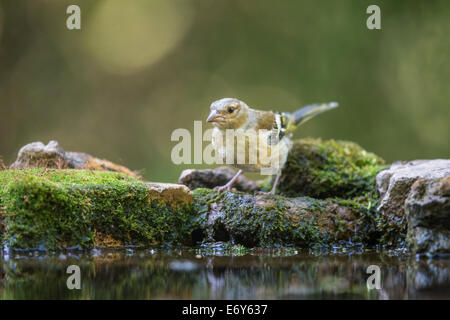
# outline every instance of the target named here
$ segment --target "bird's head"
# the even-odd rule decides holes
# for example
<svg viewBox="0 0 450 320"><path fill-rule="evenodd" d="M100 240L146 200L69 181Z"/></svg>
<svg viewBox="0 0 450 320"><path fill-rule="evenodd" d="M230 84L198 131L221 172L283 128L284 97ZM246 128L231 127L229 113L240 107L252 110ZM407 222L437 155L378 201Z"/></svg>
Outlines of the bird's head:
<svg viewBox="0 0 450 320"><path fill-rule="evenodd" d="M211 111L206 121L221 129L238 129L245 125L248 120L248 112L249 108L244 102L234 98L224 98L213 102L210 107Z"/></svg>

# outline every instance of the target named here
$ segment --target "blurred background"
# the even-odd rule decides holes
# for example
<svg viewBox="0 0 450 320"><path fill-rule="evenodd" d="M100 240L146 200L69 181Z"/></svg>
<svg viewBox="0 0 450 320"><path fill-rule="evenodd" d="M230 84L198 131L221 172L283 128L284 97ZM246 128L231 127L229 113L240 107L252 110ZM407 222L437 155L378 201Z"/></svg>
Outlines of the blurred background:
<svg viewBox="0 0 450 320"><path fill-rule="evenodd" d="M143 172L145 179L175 182L182 170L196 165L178 166L171 163L171 132L178 127L193 131L193 120L206 120L211 102L223 97L237 97L254 107L289 111L314 102L339 101L340 108L311 120L297 131L296 137L316 137L352 140L389 161L423 158L450 158L450 69L448 61L450 54L450 1L298 1L233 0L223 1L189 0L168 0L128 1L0 0L0 155L7 165L14 160L20 147L31 142L57 140L65 150L86 152ZM66 9L71 3L81 6L81 30L68 30ZM381 7L381 30L368 30L366 9L372 3Z"/></svg>

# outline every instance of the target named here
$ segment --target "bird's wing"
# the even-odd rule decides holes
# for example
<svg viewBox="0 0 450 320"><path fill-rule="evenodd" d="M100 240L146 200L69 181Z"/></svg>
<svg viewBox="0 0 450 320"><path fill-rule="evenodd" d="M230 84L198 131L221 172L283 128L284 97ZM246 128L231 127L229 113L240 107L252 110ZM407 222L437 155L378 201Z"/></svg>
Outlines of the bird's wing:
<svg viewBox="0 0 450 320"><path fill-rule="evenodd" d="M258 130L264 129L270 131L270 134L268 134L268 144L273 146L277 144L288 132L288 128L290 121L290 114L286 113L266 111L259 111L257 114L257 121L256 125Z"/></svg>

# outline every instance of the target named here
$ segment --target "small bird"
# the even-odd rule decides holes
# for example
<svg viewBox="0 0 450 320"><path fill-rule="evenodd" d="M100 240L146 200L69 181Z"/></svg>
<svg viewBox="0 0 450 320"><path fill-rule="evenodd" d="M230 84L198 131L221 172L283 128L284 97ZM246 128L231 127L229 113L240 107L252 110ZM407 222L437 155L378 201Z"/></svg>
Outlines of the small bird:
<svg viewBox="0 0 450 320"><path fill-rule="evenodd" d="M229 190L244 171L257 171L274 165L268 162L266 158L276 154L277 165L275 171L276 177L271 191L265 194L274 195L280 178L282 169L287 159L288 154L293 144L291 139L295 128L313 117L323 112L336 108L339 104L335 102L309 105L291 113L286 112L263 111L250 108L245 102L234 98L223 98L212 103L210 107L211 111L206 121L214 125L211 143L217 158L239 169L235 176L226 184L215 188L220 191ZM234 132L233 140L228 140L227 131ZM258 140L256 144L250 137L255 133ZM256 155L253 159L251 155Z"/></svg>

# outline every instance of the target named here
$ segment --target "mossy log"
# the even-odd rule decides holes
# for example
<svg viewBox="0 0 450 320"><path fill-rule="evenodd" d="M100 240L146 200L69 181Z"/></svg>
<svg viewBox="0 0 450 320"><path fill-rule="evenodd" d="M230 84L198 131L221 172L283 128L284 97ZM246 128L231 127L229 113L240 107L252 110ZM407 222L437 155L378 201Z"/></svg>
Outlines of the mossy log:
<svg viewBox="0 0 450 320"><path fill-rule="evenodd" d="M66 169L50 169L36 168L0 171L0 229L3 244L12 248L53 248L79 246L83 247L102 246L112 247L128 245L144 246L174 244L192 245L196 243L208 241L230 241L250 247L297 246L302 247L336 243L342 241L367 245L376 244L396 244L404 238L399 232L400 226L390 223L377 213L378 197L374 182L376 173L384 167L383 160L352 143L329 140L306 139L295 142L280 184L281 195L267 196L237 192L219 192L209 189L198 188L192 192L185 186L160 183L147 183L122 173ZM221 175L211 174L207 177L216 177Z"/></svg>
<svg viewBox="0 0 450 320"><path fill-rule="evenodd" d="M308 247L323 244L331 244L343 241L347 243L358 243L367 245L380 243L381 235L378 229L378 217L374 209L377 200L362 197L349 200L345 200L337 198L317 199L306 197L287 198L282 196L252 195L239 192L220 192L208 189L195 189L193 193L195 211L199 213L196 234L203 233L199 238L217 241L230 241L249 247L262 247L289 246Z"/></svg>

